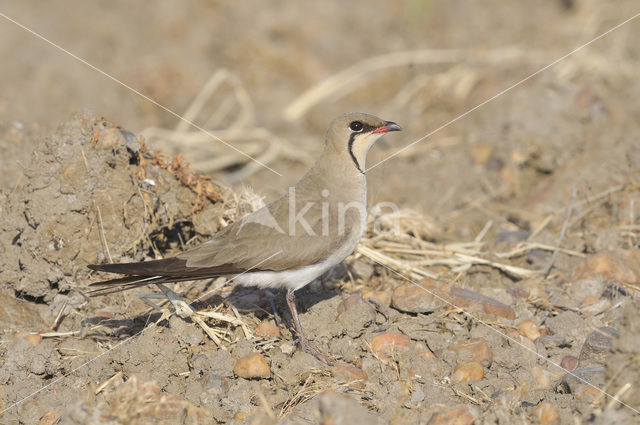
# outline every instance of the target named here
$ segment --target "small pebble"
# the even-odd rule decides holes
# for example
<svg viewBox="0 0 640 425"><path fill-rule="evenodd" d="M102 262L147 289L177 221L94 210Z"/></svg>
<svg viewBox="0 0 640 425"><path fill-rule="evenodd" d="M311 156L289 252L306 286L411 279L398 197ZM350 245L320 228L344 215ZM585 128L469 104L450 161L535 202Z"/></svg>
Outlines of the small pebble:
<svg viewBox="0 0 640 425"><path fill-rule="evenodd" d="M479 380L484 377L484 369L481 363L474 361L458 363L455 368L452 377L452 383L466 382Z"/></svg>
<svg viewBox="0 0 640 425"><path fill-rule="evenodd" d="M254 353L236 360L234 366L234 371L237 376L247 379L258 378L268 378L270 375L270 370L266 360L262 354L258 353Z"/></svg>
<svg viewBox="0 0 640 425"><path fill-rule="evenodd" d="M478 415L473 413L472 409L467 406L459 406L459 407L446 411L433 414L427 423L427 425L470 425L474 424L475 420Z"/></svg>
<svg viewBox="0 0 640 425"><path fill-rule="evenodd" d="M541 335L535 342L537 347L539 345L545 348L545 349L556 348L566 344L566 338L561 335Z"/></svg>
<svg viewBox="0 0 640 425"><path fill-rule="evenodd" d="M355 275L356 278L360 278L364 281L370 280L373 275L374 271L373 265L368 262L366 262L359 260L355 260L350 267L351 272Z"/></svg>
<svg viewBox="0 0 640 425"><path fill-rule="evenodd" d="M280 349L283 354L285 354L289 355L295 352L296 348L295 345L289 342L284 342L284 343L280 345Z"/></svg>
<svg viewBox="0 0 640 425"><path fill-rule="evenodd" d="M544 425L550 425L558 423L560 419L559 415L555 407L551 404L546 402L541 402L536 408L533 412L533 419L538 423Z"/></svg>
<svg viewBox="0 0 640 425"><path fill-rule="evenodd" d="M585 279L593 277L593 275L601 275L608 279L616 280L628 284L636 284L640 279L638 275L639 270L634 270L636 260L640 255L640 250L634 250L628 251L620 250L615 251L605 251L599 252L589 257L575 269L575 272L572 278L574 282L580 279Z"/></svg>
<svg viewBox="0 0 640 425"><path fill-rule="evenodd" d="M537 325L531 320L526 320L517 325L518 329L524 336L528 338L532 341L534 341L541 336L540 332Z"/></svg>
<svg viewBox="0 0 640 425"><path fill-rule="evenodd" d="M412 284L404 284L397 287L393 292L391 299L392 306L398 310L405 312L416 313L426 313L433 312L447 305L447 301L450 302L450 298L446 287L437 284L433 281L429 279L425 279L420 284L420 286Z"/></svg>
<svg viewBox="0 0 640 425"><path fill-rule="evenodd" d="M371 340L371 347L374 353L378 355L389 355L398 350L405 350L409 348L410 340L406 335L394 332L387 332L374 336Z"/></svg>
<svg viewBox="0 0 640 425"><path fill-rule="evenodd" d="M512 320L515 319L515 311L508 306L494 299L470 290L462 288L455 287L451 289L450 294L454 304L458 307L474 312L479 312Z"/></svg>
<svg viewBox="0 0 640 425"><path fill-rule="evenodd" d="M331 367L331 373L335 378L340 378L346 382L360 381L364 381L368 379L368 375L361 369L353 365L344 362L340 362Z"/></svg>
<svg viewBox="0 0 640 425"><path fill-rule="evenodd" d="M595 297L597 300L602 294L606 284L606 279L600 275L595 275L588 278L578 280L573 282L567 287L568 296L575 300L588 297Z"/></svg>
<svg viewBox="0 0 640 425"><path fill-rule="evenodd" d="M60 416L57 412L53 411L50 411L41 417L39 424L40 425L53 425L57 423L60 418Z"/></svg>
<svg viewBox="0 0 640 425"><path fill-rule="evenodd" d="M613 344L613 338L618 336L619 334L616 329L609 327L602 327L597 330L590 333L585 340L581 349L579 360L581 367L589 366L604 365Z"/></svg>
<svg viewBox="0 0 640 425"><path fill-rule="evenodd" d="M569 371L571 371L575 370L578 365L578 358L574 356L568 355L567 355L562 358L561 364L562 365L560 366Z"/></svg>
<svg viewBox="0 0 640 425"><path fill-rule="evenodd" d="M458 342L450 346L449 349L456 352L461 359L466 361L471 360L481 363L484 365L489 366L492 360L493 354L484 338L475 338Z"/></svg>
<svg viewBox="0 0 640 425"><path fill-rule="evenodd" d="M529 291L521 288L511 288L507 290L507 293L511 295L512 297L517 298L524 299L528 298L529 294Z"/></svg>
<svg viewBox="0 0 640 425"><path fill-rule="evenodd" d="M469 145L469 153L471 157L474 164L478 165L482 165L486 164L491 157L493 153L495 148L494 146L484 142L477 142Z"/></svg>
<svg viewBox="0 0 640 425"><path fill-rule="evenodd" d="M603 387L605 380L605 368L601 366L596 367L589 367L576 369L570 374L566 374L562 379L560 388L566 392L574 394L584 394L590 397L591 393L589 389L593 388L591 385L598 387ZM592 384L587 386L586 382Z"/></svg>
<svg viewBox="0 0 640 425"><path fill-rule="evenodd" d="M281 336L279 328L275 325L267 321L262 321L256 328L256 335L263 337L279 337Z"/></svg>
<svg viewBox="0 0 640 425"><path fill-rule="evenodd" d="M389 307L391 303L391 295L389 292L383 291L372 290L363 294L364 299L371 299L376 301L382 305Z"/></svg>
<svg viewBox="0 0 640 425"><path fill-rule="evenodd" d="M345 333L351 338L355 338L360 336L365 328L374 322L376 318L376 311L374 307L359 294L352 294L341 301L337 308L337 318Z"/></svg>
<svg viewBox="0 0 640 425"><path fill-rule="evenodd" d="M601 299L596 297L588 296L584 298L579 307L580 312L583 316L588 317L598 314L606 310L610 307L611 303L608 299Z"/></svg>
<svg viewBox="0 0 640 425"><path fill-rule="evenodd" d="M540 366L535 366L530 369L530 374L533 380L533 384L534 389L539 390L547 390L553 388L553 382L561 376L555 375L550 371Z"/></svg>
<svg viewBox="0 0 640 425"><path fill-rule="evenodd" d="M37 334L31 334L27 333L17 332L14 337L20 338L26 341L29 345L34 346L38 345L42 340L42 336Z"/></svg>

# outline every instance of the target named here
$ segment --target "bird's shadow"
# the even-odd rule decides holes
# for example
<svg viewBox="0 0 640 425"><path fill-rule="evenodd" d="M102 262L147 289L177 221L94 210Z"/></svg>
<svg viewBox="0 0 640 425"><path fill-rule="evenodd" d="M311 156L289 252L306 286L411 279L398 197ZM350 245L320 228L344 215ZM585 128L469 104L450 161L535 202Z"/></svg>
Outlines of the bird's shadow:
<svg viewBox="0 0 640 425"><path fill-rule="evenodd" d="M260 319L276 315L276 322L281 318L285 319L286 325L291 329L291 316L285 300L286 289L265 289L236 285L228 295L224 297L217 294L192 302L186 301L196 311L209 310L225 303L229 304L242 313L252 312ZM161 318L162 312L154 311L138 314L130 318L111 318L103 316L88 317L84 321L85 325L92 326L100 325L111 329L111 336L120 337L129 337L138 333ZM303 314L319 302L330 299L340 294L340 291L333 289L312 289L307 285L296 292L296 302L299 315ZM167 326L166 321L161 321L158 326Z"/></svg>

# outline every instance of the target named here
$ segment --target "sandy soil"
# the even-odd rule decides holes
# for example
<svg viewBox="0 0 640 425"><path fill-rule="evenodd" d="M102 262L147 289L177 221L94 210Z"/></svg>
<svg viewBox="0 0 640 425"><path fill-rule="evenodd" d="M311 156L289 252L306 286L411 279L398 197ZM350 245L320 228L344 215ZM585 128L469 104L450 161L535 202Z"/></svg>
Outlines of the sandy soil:
<svg viewBox="0 0 640 425"><path fill-rule="evenodd" d="M8 22L0 26L0 52L11 64L0 69L0 299L0 418L2 423L249 423L638 423L640 321L637 296L640 283L639 219L640 109L638 26L634 21L369 172L370 204L391 200L404 211L400 234L379 241L368 236L361 249L330 275L302 290L299 299L303 327L335 363L329 367L295 350L281 294L224 286L222 281L178 284L175 291L194 301L197 311L222 315L194 319L164 318L137 297L153 288L92 298L86 297L86 283L98 279L85 268L88 263L162 257L199 242L255 207L257 198L240 186L246 182L268 200L297 180L319 149L322 132L333 115L346 110L365 110L398 122L405 128L401 142L383 141L369 156L372 165L636 13L634 2L569 2L425 1L358 3L325 2L315 10L286 0L272 6L201 2L177 9L172 2L159 2L152 12L117 2L58 6L9 3L4 13L40 32L181 114L216 69L227 68L250 98L251 107L233 99L230 112L206 128L219 131L269 129L264 142L282 146L268 163L285 176L252 169L237 155L223 167L195 170L214 174L214 179L192 172L185 163L205 164L192 146L154 138L148 126L175 128L176 119ZM447 49L453 60L363 72L291 121L283 113L304 90L360 61L389 52L417 49ZM254 352L263 355L269 372L261 378L243 378L237 362ZM471 316L432 298L372 258L371 252L386 255L383 263L470 312ZM197 120L201 125L233 89L212 97ZM234 153L209 141L213 159ZM251 150L252 137L237 137L238 146Z"/></svg>

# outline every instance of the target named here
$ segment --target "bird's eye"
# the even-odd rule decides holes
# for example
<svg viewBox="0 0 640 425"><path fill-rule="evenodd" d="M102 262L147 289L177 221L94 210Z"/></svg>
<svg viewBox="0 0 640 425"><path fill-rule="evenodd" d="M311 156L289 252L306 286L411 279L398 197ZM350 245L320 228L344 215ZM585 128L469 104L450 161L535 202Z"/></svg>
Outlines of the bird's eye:
<svg viewBox="0 0 640 425"><path fill-rule="evenodd" d="M355 131L353 132L358 132L362 131L363 127L363 126L362 122L358 121L352 121L349 126L350 130Z"/></svg>

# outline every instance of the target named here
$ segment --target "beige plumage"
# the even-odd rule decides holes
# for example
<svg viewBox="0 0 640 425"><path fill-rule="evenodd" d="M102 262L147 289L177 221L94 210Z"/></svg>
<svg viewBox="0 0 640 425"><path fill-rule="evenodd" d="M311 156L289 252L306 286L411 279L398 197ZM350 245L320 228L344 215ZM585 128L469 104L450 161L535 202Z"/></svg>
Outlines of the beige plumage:
<svg viewBox="0 0 640 425"><path fill-rule="evenodd" d="M90 265L90 269L123 274L127 276L94 284L102 287L94 291L94 295L145 285L232 275L236 283L261 287L284 287L288 288L287 299L302 346L306 351L310 348L303 336L295 308L294 291L304 286L346 258L356 247L363 234L366 221L366 179L364 174L366 155L377 139L386 132L402 130L398 125L367 114L353 113L340 116L332 122L326 135L325 148L316 163L302 179L283 196L270 204L232 224L209 240L171 258L137 263Z"/></svg>

